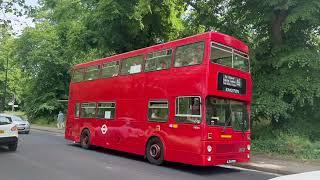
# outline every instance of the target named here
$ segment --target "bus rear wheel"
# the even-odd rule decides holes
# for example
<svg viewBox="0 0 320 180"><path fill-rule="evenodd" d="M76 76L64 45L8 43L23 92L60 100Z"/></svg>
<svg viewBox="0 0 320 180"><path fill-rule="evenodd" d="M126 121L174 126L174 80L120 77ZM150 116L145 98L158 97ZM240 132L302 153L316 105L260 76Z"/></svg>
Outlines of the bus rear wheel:
<svg viewBox="0 0 320 180"><path fill-rule="evenodd" d="M147 160L151 163L157 165L161 165L163 163L164 159L164 154L163 145L160 139L155 137L154 137L150 139L147 144L146 155Z"/></svg>
<svg viewBox="0 0 320 180"><path fill-rule="evenodd" d="M90 133L88 129L86 129L82 131L81 136L80 143L81 147L85 149L89 149L90 147Z"/></svg>

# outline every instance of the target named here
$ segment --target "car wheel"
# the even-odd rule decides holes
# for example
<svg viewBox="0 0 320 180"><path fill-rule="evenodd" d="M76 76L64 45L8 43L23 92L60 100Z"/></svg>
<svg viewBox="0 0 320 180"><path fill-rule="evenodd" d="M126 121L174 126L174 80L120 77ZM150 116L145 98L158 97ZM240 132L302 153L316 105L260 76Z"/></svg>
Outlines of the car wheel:
<svg viewBox="0 0 320 180"><path fill-rule="evenodd" d="M25 134L29 134L30 132L31 131L26 131Z"/></svg>
<svg viewBox="0 0 320 180"><path fill-rule="evenodd" d="M88 129L86 129L82 131L81 136L80 143L81 147L85 149L89 149L90 147L90 133Z"/></svg>
<svg viewBox="0 0 320 180"><path fill-rule="evenodd" d="M16 151L17 149L17 143L12 144L8 145L8 149L11 151Z"/></svg>
<svg viewBox="0 0 320 180"><path fill-rule="evenodd" d="M161 165L163 163L164 159L164 150L163 145L160 139L155 137L154 137L150 139L147 144L146 155L147 158L150 163L157 165Z"/></svg>

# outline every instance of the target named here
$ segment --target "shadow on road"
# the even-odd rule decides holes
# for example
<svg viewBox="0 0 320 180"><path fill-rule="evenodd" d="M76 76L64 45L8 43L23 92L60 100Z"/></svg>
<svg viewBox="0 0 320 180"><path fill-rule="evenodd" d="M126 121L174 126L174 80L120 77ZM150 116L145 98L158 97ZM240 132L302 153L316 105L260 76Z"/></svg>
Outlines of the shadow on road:
<svg viewBox="0 0 320 180"><path fill-rule="evenodd" d="M11 152L11 150L10 152L6 146L0 146L0 154L5 153Z"/></svg>
<svg viewBox="0 0 320 180"><path fill-rule="evenodd" d="M199 175L213 175L224 174L240 172L242 170L236 169L232 169L232 168L216 166L206 167L196 166L179 163L171 162L166 162L160 167L165 168L167 168L172 169L183 172L188 173ZM143 156L118 151L99 147L92 147L90 150L100 153L116 156L136 161L143 163L149 163L145 160ZM70 146L81 148L78 144L70 144ZM150 166L152 166L151 163Z"/></svg>

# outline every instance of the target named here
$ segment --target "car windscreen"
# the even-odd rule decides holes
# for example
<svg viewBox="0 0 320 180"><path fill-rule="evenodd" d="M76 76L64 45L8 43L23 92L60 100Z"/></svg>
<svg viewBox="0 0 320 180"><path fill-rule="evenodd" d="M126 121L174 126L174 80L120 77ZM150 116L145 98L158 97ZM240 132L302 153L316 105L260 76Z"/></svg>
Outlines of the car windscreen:
<svg viewBox="0 0 320 180"><path fill-rule="evenodd" d="M25 121L21 118L17 116L12 116L12 120L15 122L23 122Z"/></svg>
<svg viewBox="0 0 320 180"><path fill-rule="evenodd" d="M0 125L4 125L11 124L12 121L8 118L6 117L0 116Z"/></svg>

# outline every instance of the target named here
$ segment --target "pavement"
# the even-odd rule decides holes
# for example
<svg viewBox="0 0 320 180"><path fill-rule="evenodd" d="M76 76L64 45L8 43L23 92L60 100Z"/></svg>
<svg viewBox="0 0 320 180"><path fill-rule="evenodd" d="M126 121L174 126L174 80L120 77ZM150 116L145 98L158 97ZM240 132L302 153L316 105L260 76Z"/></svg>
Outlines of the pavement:
<svg viewBox="0 0 320 180"><path fill-rule="evenodd" d="M167 162L160 166L153 165L149 163L141 156L111 150L103 148L95 148L88 150L83 149L78 145L65 140L63 134L55 132L48 132L49 128L45 131L32 129L30 134L23 134L19 135L19 144L16 152L10 152L4 147L0 147L0 180L89 180L107 179L110 180L123 180L127 179L134 180L142 180L146 179L161 180L227 180L253 180L260 179L264 180L276 177L279 175L264 172L235 167L216 166L212 167L200 167L175 163Z"/></svg>
<svg viewBox="0 0 320 180"><path fill-rule="evenodd" d="M269 155L261 154L257 154L253 153L252 155L251 153L251 158L250 162L246 163L236 164L232 166L243 168L255 170L272 173L284 175L301 173L305 172L314 171L319 171L320 169L320 162L301 161L297 161L283 158L275 157L273 157ZM59 129L50 127L46 127L34 125L30 127L37 130L51 132L55 133L64 134L64 129Z"/></svg>

